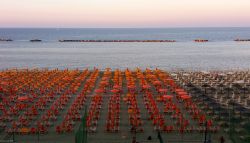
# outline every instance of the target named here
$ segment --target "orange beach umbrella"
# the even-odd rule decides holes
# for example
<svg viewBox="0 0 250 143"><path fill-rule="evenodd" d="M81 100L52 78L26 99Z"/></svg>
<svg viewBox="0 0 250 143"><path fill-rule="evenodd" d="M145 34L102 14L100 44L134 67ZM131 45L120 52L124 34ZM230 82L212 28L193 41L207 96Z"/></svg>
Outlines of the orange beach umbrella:
<svg viewBox="0 0 250 143"><path fill-rule="evenodd" d="M192 97L188 95L181 95L180 97L184 100L189 99Z"/></svg>
<svg viewBox="0 0 250 143"><path fill-rule="evenodd" d="M27 96L22 96L18 97L18 100L21 101L25 101L29 100L29 97Z"/></svg>
<svg viewBox="0 0 250 143"><path fill-rule="evenodd" d="M168 99L169 100L173 98L173 96L171 95L163 95L164 100L165 99Z"/></svg>

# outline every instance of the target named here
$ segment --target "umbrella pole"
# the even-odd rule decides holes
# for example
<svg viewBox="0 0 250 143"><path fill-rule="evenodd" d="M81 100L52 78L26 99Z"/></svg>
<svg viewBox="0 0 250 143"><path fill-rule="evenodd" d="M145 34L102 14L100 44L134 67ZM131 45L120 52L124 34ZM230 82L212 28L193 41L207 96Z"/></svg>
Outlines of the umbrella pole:
<svg viewBox="0 0 250 143"><path fill-rule="evenodd" d="M205 132L204 135L205 133L204 143L207 143L207 120L205 123Z"/></svg>
<svg viewBox="0 0 250 143"><path fill-rule="evenodd" d="M14 130L12 135L13 139L13 142L15 142L15 134Z"/></svg>

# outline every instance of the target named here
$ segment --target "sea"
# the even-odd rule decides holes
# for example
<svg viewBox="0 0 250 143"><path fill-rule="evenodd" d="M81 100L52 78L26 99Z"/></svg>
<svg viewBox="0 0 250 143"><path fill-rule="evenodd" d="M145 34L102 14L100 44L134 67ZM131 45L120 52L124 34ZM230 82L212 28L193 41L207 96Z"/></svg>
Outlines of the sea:
<svg viewBox="0 0 250 143"><path fill-rule="evenodd" d="M83 69L87 68L91 69L96 67L102 70L108 67L114 69L124 69L128 68L133 69L139 67L143 69L148 68L158 68L166 70L200 70L204 71L219 70L249 70L250 66L250 42L236 42L233 40L238 38L245 39L250 39L250 28L238 28L233 28L72 28L0 28L0 38L5 39L9 38L13 40L12 42L0 42L0 70L13 69L17 68L22 69L28 68L69 69ZM65 39L86 40L175 40L178 42L172 43L162 43L120 42L122 43L103 42L93 43L61 42L57 41ZM193 40L198 38L210 40L209 42L201 43L194 42ZM43 42L30 42L31 39L41 39Z"/></svg>

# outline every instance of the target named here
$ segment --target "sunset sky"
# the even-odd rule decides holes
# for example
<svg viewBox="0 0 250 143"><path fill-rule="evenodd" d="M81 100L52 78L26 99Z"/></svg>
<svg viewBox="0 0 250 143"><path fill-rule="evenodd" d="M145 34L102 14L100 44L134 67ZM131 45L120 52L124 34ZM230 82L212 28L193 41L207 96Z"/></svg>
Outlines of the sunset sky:
<svg viewBox="0 0 250 143"><path fill-rule="evenodd" d="M84 27L153 27L242 27L250 27L250 0L1 0L0 13L0 27Z"/></svg>

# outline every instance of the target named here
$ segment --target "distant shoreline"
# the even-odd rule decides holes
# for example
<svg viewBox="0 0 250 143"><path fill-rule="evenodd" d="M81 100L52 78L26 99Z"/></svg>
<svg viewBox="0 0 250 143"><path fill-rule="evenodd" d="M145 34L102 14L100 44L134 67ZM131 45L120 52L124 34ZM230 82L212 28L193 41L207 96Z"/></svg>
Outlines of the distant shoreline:
<svg viewBox="0 0 250 143"><path fill-rule="evenodd" d="M76 39L67 39L63 40L59 40L56 42L69 43L75 42L80 43L109 43L107 42L116 43L147 43L172 43L179 42L181 41L171 40L92 40ZM191 41L193 42L200 43L212 42L212 41L205 39L195 39ZM231 41L240 42L250 42L250 39L235 39ZM24 42L41 42L44 40L38 39L33 39L29 40ZM0 39L0 42L12 42L15 40L7 38L9 39Z"/></svg>
<svg viewBox="0 0 250 143"><path fill-rule="evenodd" d="M59 40L59 42L176 42L176 40Z"/></svg>
<svg viewBox="0 0 250 143"><path fill-rule="evenodd" d="M185 28L185 27L157 28L146 28L142 27L138 28L80 28L31 28L0 28L0 39L11 39L14 41L20 41L24 42L29 41L32 39L39 39L45 42L58 42L58 40L83 40L84 42L89 41L96 40L102 42L102 41L106 42L119 41L134 42L138 40L141 41L149 41L153 40L153 42L158 41L165 40L168 42L172 41L181 42L188 42L193 41L196 39L201 39L208 40L208 42L227 41L232 41L236 39L250 39L250 27L242 28L244 27L204 27L191 27Z"/></svg>

